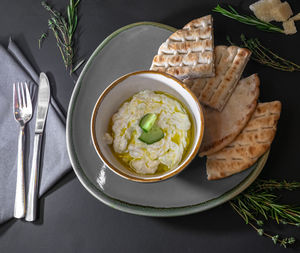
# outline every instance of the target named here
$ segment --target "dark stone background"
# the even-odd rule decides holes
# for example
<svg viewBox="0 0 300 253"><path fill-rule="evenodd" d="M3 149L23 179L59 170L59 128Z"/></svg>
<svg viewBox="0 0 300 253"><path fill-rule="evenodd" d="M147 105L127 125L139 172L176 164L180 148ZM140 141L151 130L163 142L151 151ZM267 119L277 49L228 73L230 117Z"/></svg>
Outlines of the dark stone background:
<svg viewBox="0 0 300 253"><path fill-rule="evenodd" d="M131 215L109 208L90 195L77 180L74 173L70 172L51 189L41 200L40 220L34 224L12 220L0 226L0 253L17 252L73 252L226 252L300 252L299 242L293 249L284 249L274 245L271 240L259 236L226 204L205 212L184 217L166 218L153 218ZM237 1L154 0L150 1L92 0L81 0L78 43L78 55L87 59L102 40L116 29L131 23L141 21L153 21L167 24L179 28L192 19L211 13L211 9L220 1L223 5L229 3L244 13L249 11L248 6L252 1ZM51 32L40 51L37 42L41 33L46 30L48 14L36 0L0 0L0 42L5 46L11 35L37 71L44 71L48 74L52 87L52 93L66 113L74 83L65 70ZM278 131L267 163L261 175L264 178L300 180L299 155L300 92L299 73L289 73L277 71L250 61L245 71L245 75L257 72L261 79L261 101L281 100L283 107L282 114L278 127ZM225 35L230 35L233 41L237 41L240 34L244 33L250 37L259 37L262 42L281 55L300 64L299 51L300 33L292 36L263 32L214 13L215 27L215 44L226 43ZM293 235L300 239L299 228L271 225L267 228L280 234ZM299 191L285 195L284 200L291 203L299 203ZM49 3L59 9L63 9L68 1L51 0ZM288 0L296 14L300 11L300 0Z"/></svg>

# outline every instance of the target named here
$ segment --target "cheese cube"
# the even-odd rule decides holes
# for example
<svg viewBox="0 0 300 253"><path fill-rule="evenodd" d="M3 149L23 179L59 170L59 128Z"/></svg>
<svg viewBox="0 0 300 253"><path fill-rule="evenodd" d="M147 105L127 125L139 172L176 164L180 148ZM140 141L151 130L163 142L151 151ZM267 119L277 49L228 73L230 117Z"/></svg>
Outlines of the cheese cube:
<svg viewBox="0 0 300 253"><path fill-rule="evenodd" d="M281 4L281 1L279 0L260 0L250 5L249 8L253 11L255 16L259 19L266 22L270 22L270 21L274 20L270 12L271 9Z"/></svg>
<svg viewBox="0 0 300 253"><path fill-rule="evenodd" d="M283 22L283 26L285 34L294 34L298 31L297 30L295 26L294 20L290 19L287 21Z"/></svg>
<svg viewBox="0 0 300 253"><path fill-rule="evenodd" d="M274 20L279 22L283 21L287 21L293 14L292 10L288 2L284 2L274 7L270 10L270 13Z"/></svg>

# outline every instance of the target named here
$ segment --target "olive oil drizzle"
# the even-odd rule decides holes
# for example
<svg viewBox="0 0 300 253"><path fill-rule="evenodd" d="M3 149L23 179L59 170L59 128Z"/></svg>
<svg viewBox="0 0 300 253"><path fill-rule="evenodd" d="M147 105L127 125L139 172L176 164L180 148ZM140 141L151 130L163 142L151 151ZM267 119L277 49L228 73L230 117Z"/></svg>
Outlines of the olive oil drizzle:
<svg viewBox="0 0 300 253"><path fill-rule="evenodd" d="M178 102L181 107L182 108L175 108L175 112L182 112L187 114L190 122L191 122L191 126L189 130L187 132L186 142L186 146L183 152L181 160L182 161L185 159L187 154L191 147L191 140L193 139L194 133L194 126L191 115L188 109L187 108L180 100L173 96L167 93L159 91L154 91L154 93L164 95ZM119 162L125 167L129 170L136 173L136 172L132 167L131 169L130 163L134 158L128 153L130 152L124 153L118 153L114 151L113 145L109 145L112 152ZM150 175L155 175L162 174L166 172L171 169L166 165L162 163L159 163L157 171L153 174L147 174ZM112 117L111 118L108 127L108 131L107 131L113 138L114 140L115 136L115 135L112 129L113 124ZM178 145L179 143L179 134L175 134L177 135L173 136L172 141ZM119 108L121 108L126 102L130 102L132 100L134 95L133 96L126 100L121 104ZM132 133L131 139L128 142L128 146L134 139L134 135L137 134L135 130L134 132L136 133ZM164 131L165 136L166 136L166 132Z"/></svg>

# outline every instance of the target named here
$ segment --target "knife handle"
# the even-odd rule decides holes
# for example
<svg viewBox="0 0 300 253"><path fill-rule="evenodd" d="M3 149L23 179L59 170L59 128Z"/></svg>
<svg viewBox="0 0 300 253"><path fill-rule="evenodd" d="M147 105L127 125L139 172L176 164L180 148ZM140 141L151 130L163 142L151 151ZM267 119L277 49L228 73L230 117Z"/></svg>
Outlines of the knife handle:
<svg viewBox="0 0 300 253"><path fill-rule="evenodd" d="M27 207L25 220L28 221L35 221L36 219L36 215L37 203L39 188L39 173L40 161L40 157L42 138L42 134L35 134L34 141L33 156L32 161L31 172L30 177L28 194L27 201Z"/></svg>

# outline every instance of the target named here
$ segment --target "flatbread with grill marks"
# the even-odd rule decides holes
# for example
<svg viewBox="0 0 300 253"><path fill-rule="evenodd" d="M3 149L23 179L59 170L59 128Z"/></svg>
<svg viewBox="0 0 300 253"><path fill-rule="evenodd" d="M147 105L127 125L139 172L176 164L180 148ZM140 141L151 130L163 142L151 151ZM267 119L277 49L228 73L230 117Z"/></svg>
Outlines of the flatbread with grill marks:
<svg viewBox="0 0 300 253"><path fill-rule="evenodd" d="M229 99L224 109L220 112L203 105L203 109L205 124L204 136L200 148L200 156L210 155L220 150L232 142L247 124L255 110L259 93L259 89L260 81L256 73L239 81L238 85Z"/></svg>
<svg viewBox="0 0 300 253"><path fill-rule="evenodd" d="M240 172L252 166L258 159L262 155L268 150L275 136L277 123L280 117L281 107L281 102L277 101L265 103L259 103L252 117L245 128L243 130L233 142L220 151L207 157L206 168L207 170L208 180L212 180L224 178L236 173Z"/></svg>
<svg viewBox="0 0 300 253"><path fill-rule="evenodd" d="M185 78L184 82L196 95L201 103L219 111L222 111L225 105L232 94L237 84L250 57L251 53L248 49L242 48L235 46L217 46L215 49L215 65L216 69L215 76L210 78L186 79Z"/></svg>
<svg viewBox="0 0 300 253"><path fill-rule="evenodd" d="M214 76L214 54L213 31L213 20L211 15L210 15L196 19L190 22L181 29L172 34L160 47L157 54L154 58L150 69L170 74L180 79L190 78L209 77Z"/></svg>

